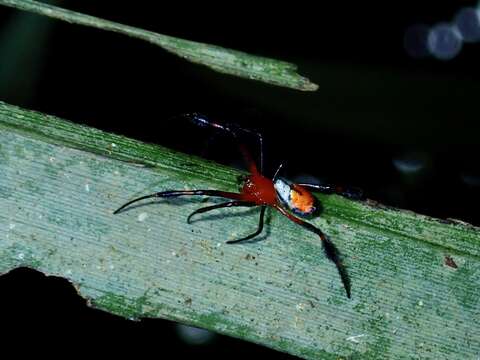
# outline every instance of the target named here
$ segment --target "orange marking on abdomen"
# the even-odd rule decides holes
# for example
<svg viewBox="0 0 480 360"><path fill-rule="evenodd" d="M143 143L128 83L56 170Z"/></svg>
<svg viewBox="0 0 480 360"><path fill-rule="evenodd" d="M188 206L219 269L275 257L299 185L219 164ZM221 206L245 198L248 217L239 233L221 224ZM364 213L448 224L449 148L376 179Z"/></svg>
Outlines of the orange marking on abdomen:
<svg viewBox="0 0 480 360"><path fill-rule="evenodd" d="M291 193L291 197L292 205L300 211L304 213L309 213L313 211L315 202L313 195L306 189L298 185L294 185Z"/></svg>

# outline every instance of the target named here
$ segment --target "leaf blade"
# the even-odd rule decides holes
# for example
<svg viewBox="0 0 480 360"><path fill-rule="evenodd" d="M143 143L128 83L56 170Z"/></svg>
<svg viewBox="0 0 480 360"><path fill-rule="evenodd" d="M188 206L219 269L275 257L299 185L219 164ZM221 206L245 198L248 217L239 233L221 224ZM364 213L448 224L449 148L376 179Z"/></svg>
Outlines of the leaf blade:
<svg viewBox="0 0 480 360"><path fill-rule="evenodd" d="M247 79L255 80L274 85L304 91L314 91L318 89L318 85L298 74L296 65L283 61L253 55L240 51L223 48L219 46L181 39L149 31L80 13L32 0L0 0L0 4L35 13L68 22L123 34L128 36L145 40L189 61L206 66L215 71Z"/></svg>
<svg viewBox="0 0 480 360"><path fill-rule="evenodd" d="M322 217L311 221L323 229L342 252L352 279L352 301L346 298L335 269L324 257L319 240L273 213L264 241L241 246L226 246L224 241L242 234L258 224L254 214L219 212L226 217L219 219L204 218L188 228L185 222L187 215L199 206L198 200L150 204L113 216L112 211L124 202L138 195L167 188L204 187L235 190L238 171L166 149L70 123L48 115L25 110L0 102L0 235L0 273L23 265L69 279L94 306L125 317L162 317L206 328L310 359L348 357L375 358L396 357L472 358L480 351L479 328L476 319L479 312L480 233L478 228L460 223L446 223L420 215L371 203L354 202L335 196L320 196L325 210ZM447 256L457 267L446 264Z"/></svg>

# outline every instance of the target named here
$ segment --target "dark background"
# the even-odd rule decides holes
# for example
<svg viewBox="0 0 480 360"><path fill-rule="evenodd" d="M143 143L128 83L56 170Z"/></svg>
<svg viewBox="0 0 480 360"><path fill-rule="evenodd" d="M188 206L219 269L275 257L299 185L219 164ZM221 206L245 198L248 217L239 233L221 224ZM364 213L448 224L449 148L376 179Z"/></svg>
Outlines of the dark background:
<svg viewBox="0 0 480 360"><path fill-rule="evenodd" d="M480 166L478 158L480 44L465 42L458 55L447 61L427 54L410 56L404 44L406 30L412 25L423 24L427 28L442 22L451 22L462 7L478 5L473 1L412 2L391 3L337 2L302 4L266 4L262 7L253 2L201 6L179 1L174 4L148 1L122 2L74 1L50 1L66 8L168 35L209 43L297 63L301 73L320 85L316 93L303 93L219 74L198 65L191 64L150 44L120 35L70 24L0 7L0 99L9 103L55 115L79 123L236 165L238 156L228 141L220 139L207 143L209 134L171 117L188 112L202 112L219 121L237 123L264 133L267 167L270 172L284 160L288 177L311 176L324 181L362 187L368 197L386 204L441 218L454 218L480 225L480 215L476 208L480 198ZM281 356L274 352L255 345L220 336L206 346L187 346L177 335L175 324L158 320L132 322L89 308L66 281L45 276L27 269L18 269L0 278L3 312L6 308L15 323L32 324L33 320L75 328L91 320L132 337L134 346L176 351L178 355L239 356ZM27 325L26 334L35 332Z"/></svg>

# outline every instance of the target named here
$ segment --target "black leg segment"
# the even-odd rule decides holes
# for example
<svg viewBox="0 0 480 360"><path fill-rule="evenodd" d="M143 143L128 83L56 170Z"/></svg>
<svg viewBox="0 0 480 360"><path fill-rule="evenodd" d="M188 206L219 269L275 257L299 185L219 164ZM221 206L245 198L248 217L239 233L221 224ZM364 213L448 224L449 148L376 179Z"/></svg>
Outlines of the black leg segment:
<svg viewBox="0 0 480 360"><path fill-rule="evenodd" d="M256 172L256 167L255 162L249 152L246 148L241 142L238 137L238 132L240 131L252 135L256 137L259 143L260 149L259 155L260 159L260 174L263 170L263 139L261 134L257 132L247 129L242 128L237 125L233 124L222 124L212 121L207 117L201 114L197 113L191 113L189 114L184 114L183 116L188 119L194 124L200 127L209 127L218 131L222 131L234 137L237 141L239 145L240 150L246 162L248 167L251 172Z"/></svg>
<svg viewBox="0 0 480 360"><path fill-rule="evenodd" d="M330 240L322 231L311 224L306 222L300 224L307 229L319 235L322 240L323 249L325 254L327 258L333 262L336 266L342 282L344 286L346 294L349 299L351 296L351 283L346 268L342 262L340 253L334 244Z"/></svg>
<svg viewBox="0 0 480 360"><path fill-rule="evenodd" d="M363 191L358 188L345 188L341 186L332 185L326 184L315 184L301 183L296 185L298 185L303 187L312 189L325 194L337 194L347 198L355 200L359 200L364 198Z"/></svg>
<svg viewBox="0 0 480 360"><path fill-rule="evenodd" d="M194 215L207 212L213 210L222 208L243 206L248 207L255 206L255 204L243 201L229 201L231 202L227 202L201 208L194 211L189 215L187 219L187 223L189 224L191 223L191 219Z"/></svg>
<svg viewBox="0 0 480 360"><path fill-rule="evenodd" d="M230 199L235 200L241 200L241 194L221 191L215 190L170 190L168 191L159 192L134 199L126 203L113 212L114 215L120 212L125 208L130 205L141 200L152 198L167 198L183 196L204 196L221 197Z"/></svg>
<svg viewBox="0 0 480 360"><path fill-rule="evenodd" d="M243 238L238 239L234 240L230 240L225 243L229 244L234 244L252 239L253 238L260 234L263 230L264 220L264 218L266 207L265 205L262 205L261 208L259 220L259 224L257 230L253 233Z"/></svg>
<svg viewBox="0 0 480 360"><path fill-rule="evenodd" d="M323 250L327 258L335 264L346 292L347 297L350 298L351 296L351 283L346 268L343 264L340 253L336 247L322 231L313 225L305 221L294 216L281 207L279 206L274 206L278 211L291 220L300 225L306 229L318 235L322 241Z"/></svg>

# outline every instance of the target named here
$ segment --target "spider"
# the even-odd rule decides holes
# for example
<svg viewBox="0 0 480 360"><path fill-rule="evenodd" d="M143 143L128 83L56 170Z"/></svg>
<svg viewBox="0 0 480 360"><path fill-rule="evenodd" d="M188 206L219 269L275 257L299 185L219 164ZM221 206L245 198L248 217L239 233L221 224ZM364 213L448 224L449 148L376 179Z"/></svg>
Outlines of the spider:
<svg viewBox="0 0 480 360"><path fill-rule="evenodd" d="M225 198L230 201L197 209L188 216L187 221L190 225L193 216L220 208L260 206L259 222L257 230L249 235L239 239L227 240L226 244L235 244L249 240L259 235L263 231L265 211L268 205L273 208L292 221L320 237L326 257L335 264L347 296L351 298L351 283L346 269L342 262L340 253L336 247L321 230L303 219L310 217L320 208L318 201L312 194L309 189L328 194L336 194L353 199L360 199L362 195L360 190L346 189L337 186L302 183L293 183L283 178L278 176L282 163L277 169L272 179L263 175L263 140L261 134L248 129L244 129L234 124L222 124L214 122L203 115L196 113L183 115L194 124L201 127L209 127L229 135L235 139L246 163L250 174L244 178L243 188L238 193L207 189L203 190L171 190L158 192L137 198L126 203L113 212L117 214L133 203L150 198L166 198L184 196L204 196ZM251 134L257 138L260 148L260 154L259 169L247 148L242 143L239 138L239 132Z"/></svg>

